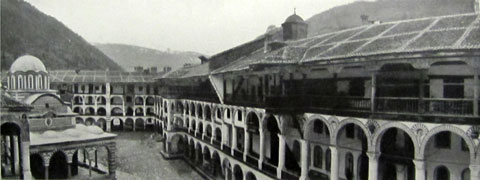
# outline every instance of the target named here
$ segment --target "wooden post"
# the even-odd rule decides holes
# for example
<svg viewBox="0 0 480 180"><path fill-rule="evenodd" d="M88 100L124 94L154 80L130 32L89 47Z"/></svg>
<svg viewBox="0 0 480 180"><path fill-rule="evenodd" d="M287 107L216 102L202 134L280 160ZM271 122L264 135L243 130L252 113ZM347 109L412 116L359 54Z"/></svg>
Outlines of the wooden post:
<svg viewBox="0 0 480 180"><path fill-rule="evenodd" d="M371 95L370 99L371 103L370 101L371 107L371 114L373 115L375 111L375 104L376 88L376 72L371 72Z"/></svg>

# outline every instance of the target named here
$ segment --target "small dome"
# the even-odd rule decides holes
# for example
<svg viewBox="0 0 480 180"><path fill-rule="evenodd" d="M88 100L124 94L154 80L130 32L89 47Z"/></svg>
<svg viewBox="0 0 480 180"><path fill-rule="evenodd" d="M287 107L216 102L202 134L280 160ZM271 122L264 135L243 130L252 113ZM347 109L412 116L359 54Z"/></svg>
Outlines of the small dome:
<svg viewBox="0 0 480 180"><path fill-rule="evenodd" d="M24 71L22 72L30 71L41 72L39 71L47 72L47 71L44 65L41 60L33 56L29 55L25 55L16 59L11 66L10 71L11 72Z"/></svg>
<svg viewBox="0 0 480 180"><path fill-rule="evenodd" d="M299 16L295 14L294 14L290 16L285 20L285 23L297 23L301 22L299 23L304 23L304 20Z"/></svg>

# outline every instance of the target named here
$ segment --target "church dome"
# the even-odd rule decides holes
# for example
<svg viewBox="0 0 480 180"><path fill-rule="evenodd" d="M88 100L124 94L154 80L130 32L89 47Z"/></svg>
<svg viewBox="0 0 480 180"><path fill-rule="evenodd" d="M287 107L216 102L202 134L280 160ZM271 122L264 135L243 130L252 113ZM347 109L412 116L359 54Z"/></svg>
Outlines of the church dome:
<svg viewBox="0 0 480 180"><path fill-rule="evenodd" d="M33 56L29 55L25 55L16 59L12 65L11 64L10 72L14 73L15 72L20 71L27 72L25 71L30 71L41 72L39 71L47 72L46 68L42 62L41 61L41 60Z"/></svg>
<svg viewBox="0 0 480 180"><path fill-rule="evenodd" d="M295 14L294 14L290 16L285 20L285 23L304 23L304 20L299 16Z"/></svg>

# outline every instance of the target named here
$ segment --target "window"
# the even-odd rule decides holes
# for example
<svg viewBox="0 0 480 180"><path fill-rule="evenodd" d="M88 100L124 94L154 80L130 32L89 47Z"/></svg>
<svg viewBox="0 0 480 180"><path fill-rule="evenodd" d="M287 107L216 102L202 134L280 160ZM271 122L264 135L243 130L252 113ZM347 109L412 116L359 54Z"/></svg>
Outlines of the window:
<svg viewBox="0 0 480 180"><path fill-rule="evenodd" d="M143 87L141 86L139 87L138 88L139 91L143 91Z"/></svg>
<svg viewBox="0 0 480 180"><path fill-rule="evenodd" d="M329 172L330 172L331 166L331 153L330 149L327 149L325 157L325 162L326 160L325 165L325 169Z"/></svg>
<svg viewBox="0 0 480 180"><path fill-rule="evenodd" d="M346 133L346 137L349 138L353 139L355 135L355 126L352 124L348 124L350 125L347 125L345 129Z"/></svg>
<svg viewBox="0 0 480 180"><path fill-rule="evenodd" d="M444 166L440 166L435 169L435 180L449 180L450 178L449 170Z"/></svg>
<svg viewBox="0 0 480 180"><path fill-rule="evenodd" d="M320 146L315 146L314 149L314 159L313 163L314 167L321 168L322 168L323 156L323 151Z"/></svg>
<svg viewBox="0 0 480 180"><path fill-rule="evenodd" d="M46 108L49 108L49 104L47 102L45 105Z"/></svg>
<svg viewBox="0 0 480 180"><path fill-rule="evenodd" d="M319 120L315 120L314 123L313 131L316 133L321 134L323 133L324 126L323 122L322 122Z"/></svg>
<svg viewBox="0 0 480 180"><path fill-rule="evenodd" d="M439 148L446 149L450 148L451 144L451 133L449 132L440 132L442 133L438 133L435 137L435 147Z"/></svg>
<svg viewBox="0 0 480 180"><path fill-rule="evenodd" d="M464 98L464 87L463 82L464 84L464 78L462 77L447 77L449 78L445 78L443 82L444 84L444 90L443 94L444 98Z"/></svg>
<svg viewBox="0 0 480 180"><path fill-rule="evenodd" d="M350 96L364 96L365 92L365 87L364 80L359 78L357 78L350 81L349 88L349 92L348 92Z"/></svg>

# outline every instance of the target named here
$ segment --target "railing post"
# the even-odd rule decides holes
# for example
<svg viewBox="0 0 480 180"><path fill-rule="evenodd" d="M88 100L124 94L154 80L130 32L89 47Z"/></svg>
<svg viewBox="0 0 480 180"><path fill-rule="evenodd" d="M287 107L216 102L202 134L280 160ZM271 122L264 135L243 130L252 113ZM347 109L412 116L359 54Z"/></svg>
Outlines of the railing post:
<svg viewBox="0 0 480 180"><path fill-rule="evenodd" d="M427 78L426 77L426 73L428 69L420 69L420 73L419 88L419 94L418 109L418 113L420 114L424 114L425 112L425 105L424 96L425 94L424 89L425 89L424 85L425 85L424 83Z"/></svg>
<svg viewBox="0 0 480 180"><path fill-rule="evenodd" d="M475 116L479 116L479 88L480 84L479 77L478 78L479 74L480 68L474 68L474 78L473 82L474 88L473 86L474 92L473 110L473 115Z"/></svg>
<svg viewBox="0 0 480 180"><path fill-rule="evenodd" d="M371 72L371 90L370 103L371 105L370 110L372 115L374 114L375 110L375 103L376 87L376 72Z"/></svg>

